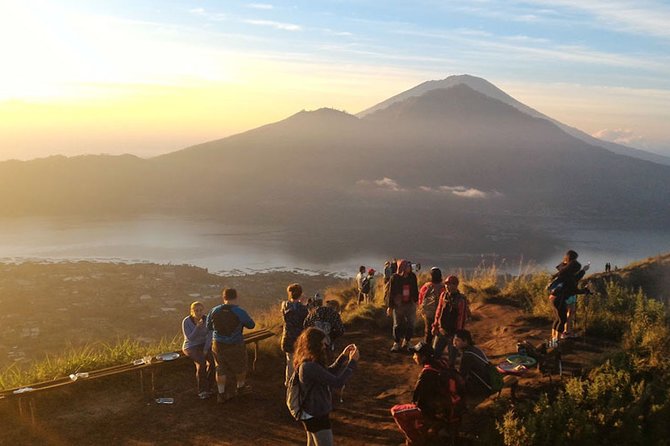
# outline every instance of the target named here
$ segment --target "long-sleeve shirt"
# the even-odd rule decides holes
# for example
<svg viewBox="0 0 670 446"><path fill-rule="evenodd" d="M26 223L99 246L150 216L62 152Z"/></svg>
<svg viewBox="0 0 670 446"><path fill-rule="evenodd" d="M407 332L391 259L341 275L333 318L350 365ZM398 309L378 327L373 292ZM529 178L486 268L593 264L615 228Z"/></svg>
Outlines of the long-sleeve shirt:
<svg viewBox="0 0 670 446"><path fill-rule="evenodd" d="M449 293L446 289L440 297L434 320L433 327L438 329L448 335L453 335L458 330L464 329L466 320L470 312L467 299L461 292Z"/></svg>
<svg viewBox="0 0 670 446"><path fill-rule="evenodd" d="M568 262L560 264L556 267L558 271L552 276L557 279L562 285L554 291L561 297L568 297L577 294L581 294L578 289L578 280L577 276L580 272L581 268L581 264L576 260L572 260Z"/></svg>
<svg viewBox="0 0 670 446"><path fill-rule="evenodd" d="M254 329L255 323L246 311L234 304L222 304L213 308L207 316L206 324L208 329L213 331L213 339L218 342L226 344L238 344L244 342L243 333L243 328Z"/></svg>
<svg viewBox="0 0 670 446"><path fill-rule="evenodd" d="M212 336L212 332L207 329L206 323L198 325L191 316L186 316L182 322L182 331L184 338L182 346L182 350L186 350L198 346L204 346L205 351L211 349Z"/></svg>
<svg viewBox="0 0 670 446"><path fill-rule="evenodd" d="M350 379L357 365L357 361L349 361L347 355L341 354L333 364L328 367L326 367L316 362L308 361L301 364L298 369L300 384L305 395L305 399L303 405L303 411L314 417L321 417L329 414L332 410L332 401L331 388L340 388Z"/></svg>
<svg viewBox="0 0 670 446"><path fill-rule="evenodd" d="M293 353L295 342L303 330L305 318L307 317L308 311L307 307L299 301L283 301L281 307L284 323L280 345L282 350L287 353Z"/></svg>

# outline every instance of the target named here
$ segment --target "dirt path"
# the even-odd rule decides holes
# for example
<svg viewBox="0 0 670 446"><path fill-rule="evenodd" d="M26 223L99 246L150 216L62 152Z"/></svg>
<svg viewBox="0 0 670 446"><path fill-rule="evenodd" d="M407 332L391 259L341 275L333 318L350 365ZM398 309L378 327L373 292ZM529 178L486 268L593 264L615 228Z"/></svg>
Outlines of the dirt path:
<svg viewBox="0 0 670 446"><path fill-rule="evenodd" d="M174 405L159 405L139 393L137 377L131 376L114 383L93 383L65 394L54 394L38 402L38 422L35 428L18 421L14 413L1 413L2 419L10 421L9 435L0 434L0 444L60 444L177 445L295 445L305 442L302 426L291 419L284 404L283 361L280 356L270 357L266 354L260 357L257 370L249 380L254 387L254 395L246 400L217 405L214 399L200 401L195 395L192 365L183 364L163 369L157 377L157 396L175 397ZM361 350L361 359L358 369L344 391L344 402L337 401L332 415L334 436L338 445L398 445L404 442L390 415L389 409L395 404L409 401L414 383L419 371L408 353L390 353L390 322L381 315L377 322L360 323L350 328L340 345L355 342ZM469 326L477 342L496 363L502 355L514 353L518 339L529 339L534 342L547 338L548 322L526 317L512 302L490 301L473 306L474 317ZM582 364L602 353L602 349L582 342L584 349L576 342L568 356ZM545 387L549 381L535 372L520 381L523 389L532 394ZM472 407L468 415L476 422L464 423L467 429L476 430L481 418L478 408ZM491 398L481 406L490 405Z"/></svg>

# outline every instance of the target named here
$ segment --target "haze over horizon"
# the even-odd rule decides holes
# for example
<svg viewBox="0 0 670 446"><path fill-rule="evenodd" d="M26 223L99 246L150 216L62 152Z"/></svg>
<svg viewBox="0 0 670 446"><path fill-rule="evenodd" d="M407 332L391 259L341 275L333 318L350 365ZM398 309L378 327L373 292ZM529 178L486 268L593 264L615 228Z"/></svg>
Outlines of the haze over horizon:
<svg viewBox="0 0 670 446"><path fill-rule="evenodd" d="M145 158L231 135L282 119L301 110L329 107L356 113L425 81L465 73L485 78L520 101L553 118L603 139L670 156L670 133L666 128L670 110L670 63L668 55L670 6L663 2L533 0L521 3L489 0L443 4L430 1L380 4L372 1L286 2L226 2L200 1L156 2L47 2L30 0L23 2L0 1L0 41L5 61L0 77L0 159L30 159L56 154L132 153Z"/></svg>

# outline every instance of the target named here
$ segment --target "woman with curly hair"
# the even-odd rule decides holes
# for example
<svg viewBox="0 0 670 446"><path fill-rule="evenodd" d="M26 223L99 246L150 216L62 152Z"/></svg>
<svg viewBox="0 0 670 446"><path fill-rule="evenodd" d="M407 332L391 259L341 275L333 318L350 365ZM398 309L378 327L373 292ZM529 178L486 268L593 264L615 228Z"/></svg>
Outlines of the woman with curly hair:
<svg viewBox="0 0 670 446"><path fill-rule="evenodd" d="M358 348L352 344L347 346L332 365L327 364L327 340L326 335L321 329L311 327L305 330L298 338L295 344L294 359L294 367L299 379L302 394L305 395L302 405L302 412L301 419L307 435L307 446L333 446L333 435L329 415L332 410L332 403L331 388L340 388L350 379L356 366L359 356Z"/></svg>

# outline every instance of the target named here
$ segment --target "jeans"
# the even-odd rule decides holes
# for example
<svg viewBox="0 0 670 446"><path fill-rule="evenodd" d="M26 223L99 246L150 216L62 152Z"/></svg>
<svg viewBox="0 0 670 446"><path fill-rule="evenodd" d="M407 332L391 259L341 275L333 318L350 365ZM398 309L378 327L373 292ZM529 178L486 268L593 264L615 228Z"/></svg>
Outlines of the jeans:
<svg viewBox="0 0 670 446"><path fill-rule="evenodd" d="M193 360L196 368L196 378L198 393L209 391L214 387L215 381L215 361L211 350L204 352L204 345L200 345L184 350L184 354Z"/></svg>
<svg viewBox="0 0 670 446"><path fill-rule="evenodd" d="M395 342L401 342L402 339L409 341L413 335L416 316L416 303L401 303L393 309L393 337Z"/></svg>
<svg viewBox="0 0 670 446"><path fill-rule="evenodd" d="M434 354L435 358L440 358L443 354L446 347L448 354L449 363L452 367L455 363L458 353L457 349L453 345L453 335L439 333L434 339Z"/></svg>
<svg viewBox="0 0 670 446"><path fill-rule="evenodd" d="M294 372L293 358L294 354L295 353L285 353L286 357L285 383L285 386L288 387L290 378L291 378Z"/></svg>

